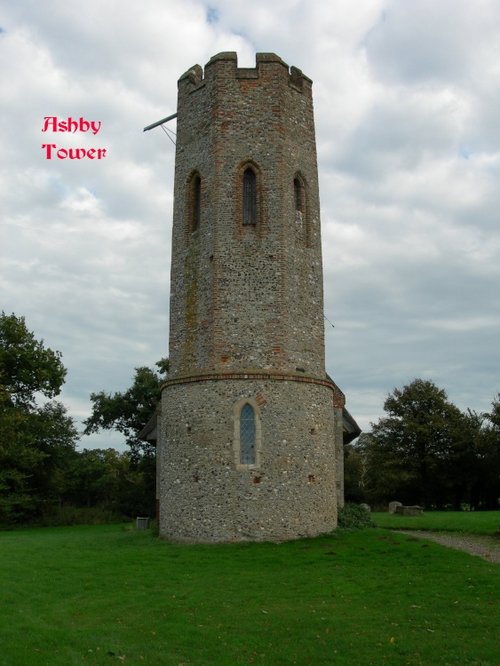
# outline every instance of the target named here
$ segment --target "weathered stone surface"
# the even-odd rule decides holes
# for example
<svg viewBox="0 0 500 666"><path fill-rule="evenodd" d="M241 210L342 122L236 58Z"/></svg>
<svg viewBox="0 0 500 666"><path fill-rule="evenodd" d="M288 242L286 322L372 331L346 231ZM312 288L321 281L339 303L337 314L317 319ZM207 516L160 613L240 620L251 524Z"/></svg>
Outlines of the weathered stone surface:
<svg viewBox="0 0 500 666"><path fill-rule="evenodd" d="M395 501L393 501L389 503L388 508L389 513L396 513L397 508L403 506L401 502Z"/></svg>
<svg viewBox="0 0 500 666"><path fill-rule="evenodd" d="M223 53L211 59L202 78L199 70L194 82L188 77L179 80L170 313L170 360L172 377L208 372L222 372L258 369L325 377L324 353L323 286L317 165L311 86L310 80L300 74L291 75L286 65L275 54L257 54L256 69L238 69L235 54ZM258 212L256 227L242 224L242 173L249 164L257 174ZM199 228L191 233L189 181L195 171L201 179L201 204ZM304 213L296 212L293 182L297 174L306 185Z"/></svg>
<svg viewBox="0 0 500 666"><path fill-rule="evenodd" d="M330 387L289 381L257 380L229 380L223 381L206 381L168 386L163 393L163 407L168 455L162 457L161 486L164 490L160 529L161 534L178 540L197 541L278 540L314 535L334 529L336 524L334 457L334 442ZM238 464L238 452L235 448L234 404L243 399L255 400L259 394L266 400L259 410L262 428L259 456L256 466L242 466Z"/></svg>
<svg viewBox="0 0 500 666"><path fill-rule="evenodd" d="M257 54L256 68L238 68L235 53L222 53L212 58L203 71L197 64L179 79L170 310L170 377L163 391L159 447L160 505L160 535L187 541L276 540L320 534L336 527L335 451L342 452L342 411L344 396L325 373L322 268L318 181L311 81L296 68L290 68L275 54ZM258 453L255 465L241 465L238 456L238 412L246 400L257 414ZM243 177L249 167L255 176L256 200L255 224L243 224Z"/></svg>
<svg viewBox="0 0 500 666"><path fill-rule="evenodd" d="M419 516L423 514L423 508L417 505L411 506L405 506L401 505L396 507L395 513L406 516Z"/></svg>

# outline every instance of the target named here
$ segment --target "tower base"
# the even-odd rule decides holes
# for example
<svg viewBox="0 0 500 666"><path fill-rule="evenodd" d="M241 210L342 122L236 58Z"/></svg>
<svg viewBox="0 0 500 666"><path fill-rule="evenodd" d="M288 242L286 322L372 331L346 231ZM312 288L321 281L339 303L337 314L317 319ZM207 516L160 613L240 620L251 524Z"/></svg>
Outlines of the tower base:
<svg viewBox="0 0 500 666"><path fill-rule="evenodd" d="M298 377L274 376L242 375L187 378L167 382L162 394L162 422L158 455L160 483L160 537L190 542L277 541L316 536L333 530L337 524L335 468L337 438L342 437L342 425L333 404L334 386L327 381ZM241 458L240 419L242 405L251 404L255 414L255 450L252 464L243 463Z"/></svg>

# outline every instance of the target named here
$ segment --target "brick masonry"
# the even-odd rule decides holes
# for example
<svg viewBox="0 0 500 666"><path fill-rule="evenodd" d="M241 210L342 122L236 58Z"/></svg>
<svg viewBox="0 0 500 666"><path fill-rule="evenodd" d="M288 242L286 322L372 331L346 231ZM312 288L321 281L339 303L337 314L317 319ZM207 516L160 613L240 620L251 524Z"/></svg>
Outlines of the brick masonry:
<svg viewBox="0 0 500 666"><path fill-rule="evenodd" d="M256 54L256 68L238 68L235 53L222 53L212 58L203 70L197 64L179 79L170 309L170 377L163 391L159 450L160 502L160 532L163 536L187 541L276 540L323 533L336 527L335 451L340 451L342 394L325 373L322 268L318 181L311 81L299 69L288 67L276 54ZM237 464L238 409L247 399L258 414L259 450L257 465L248 467ZM256 225L243 225L243 174L248 167L256 176Z"/></svg>

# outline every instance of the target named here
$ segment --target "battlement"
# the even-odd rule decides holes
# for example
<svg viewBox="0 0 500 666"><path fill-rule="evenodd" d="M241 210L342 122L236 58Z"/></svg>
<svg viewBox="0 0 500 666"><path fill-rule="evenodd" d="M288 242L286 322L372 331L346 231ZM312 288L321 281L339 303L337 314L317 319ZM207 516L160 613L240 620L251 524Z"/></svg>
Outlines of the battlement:
<svg viewBox="0 0 500 666"><path fill-rule="evenodd" d="M238 61L236 52L222 52L212 57L203 69L199 64L194 65L179 78L178 84L179 90L186 86L191 90L197 89L209 82L214 80L231 78L237 80L249 79L264 80L271 78L280 79L298 91L311 96L312 80L305 75L301 70L293 66L289 67L279 56L273 53L256 53L256 68L238 68Z"/></svg>

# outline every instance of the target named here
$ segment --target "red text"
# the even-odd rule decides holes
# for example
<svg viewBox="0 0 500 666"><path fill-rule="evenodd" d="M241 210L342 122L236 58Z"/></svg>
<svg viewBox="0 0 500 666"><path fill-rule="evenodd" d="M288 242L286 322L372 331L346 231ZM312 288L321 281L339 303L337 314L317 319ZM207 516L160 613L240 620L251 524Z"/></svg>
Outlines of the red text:
<svg viewBox="0 0 500 666"><path fill-rule="evenodd" d="M42 150L45 150L45 157L50 160L54 157L61 159L68 159L75 160L88 159L92 160L97 159L103 159L106 155L106 148L92 148L88 149L82 148L57 148L56 144L42 144Z"/></svg>
<svg viewBox="0 0 500 666"><path fill-rule="evenodd" d="M57 132L86 132L91 131L95 136L100 130L102 125L102 121L87 120L82 117L78 119L74 119L71 117L60 121L57 116L46 116L44 119L44 123L41 131L44 132L48 131Z"/></svg>

